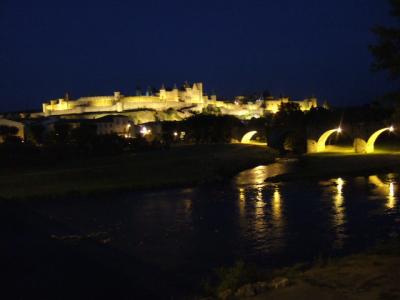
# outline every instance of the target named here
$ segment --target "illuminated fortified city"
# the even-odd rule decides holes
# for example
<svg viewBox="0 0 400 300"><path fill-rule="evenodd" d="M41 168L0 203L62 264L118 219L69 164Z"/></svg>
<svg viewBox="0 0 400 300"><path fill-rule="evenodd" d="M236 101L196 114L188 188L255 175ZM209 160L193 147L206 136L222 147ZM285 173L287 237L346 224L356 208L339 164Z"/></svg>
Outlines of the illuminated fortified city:
<svg viewBox="0 0 400 300"><path fill-rule="evenodd" d="M224 101L218 100L216 95L208 96L204 94L203 87L203 83L194 83L192 86L186 83L179 90L176 86L172 89L166 89L163 85L158 92L147 92L143 95L139 92L134 96L127 96L123 95L119 92L114 92L113 96L104 96L84 97L74 100L70 100L66 97L61 99L52 100L42 104L43 114L46 116L60 116L85 115L90 118L95 118L103 116L107 114L117 114L121 113L131 115L136 113L141 110L148 110L158 113L158 119L167 120L166 116L160 118L160 114L167 111L175 113L172 119L179 120L189 116L194 113L199 113L205 110L225 115L232 115L242 119L246 119L257 118L268 113L276 113L279 109L280 104L290 102L289 98L274 98L260 99L253 102L245 102L245 97L241 96L236 97L234 101ZM306 111L317 106L317 98L311 98L300 101L292 101L298 103L301 110ZM143 122L146 120L136 120L135 124Z"/></svg>

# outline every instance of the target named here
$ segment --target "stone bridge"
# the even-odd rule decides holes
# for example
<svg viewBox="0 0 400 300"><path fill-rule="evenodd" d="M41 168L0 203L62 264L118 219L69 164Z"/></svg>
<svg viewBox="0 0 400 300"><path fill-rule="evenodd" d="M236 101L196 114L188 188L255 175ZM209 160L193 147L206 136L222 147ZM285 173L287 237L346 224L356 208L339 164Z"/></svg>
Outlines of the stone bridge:
<svg viewBox="0 0 400 300"><path fill-rule="evenodd" d="M353 137L354 141L353 144L353 148L356 153L373 153L375 149L375 143L379 136L385 132L394 132L394 127L392 126L380 128L375 127L372 131L370 127L369 129L360 129L349 127L344 129L340 126L324 131L319 135L317 139L307 138L307 153L315 153L322 152L326 151L326 143L329 138L334 134L339 135L343 133L347 128L347 134ZM368 131L373 133L371 134L367 134Z"/></svg>
<svg viewBox="0 0 400 300"><path fill-rule="evenodd" d="M375 143L382 134L386 132L392 132L396 129L393 126L383 127L382 124L370 124L367 126L351 126L349 125L339 126L325 130L317 129L308 129L306 133L299 129L279 128L274 129L271 135L271 137L275 135L275 141L272 139L267 140L269 145L274 148L281 148L286 150L286 139L291 136L295 135L305 143L306 142L307 153L317 153L327 151L326 145L328 140L336 135L337 137L345 135L345 136L353 141L352 146L355 153L373 153L375 150ZM254 130L255 131L250 131L244 134L241 140L241 143L253 143L252 139L258 132Z"/></svg>

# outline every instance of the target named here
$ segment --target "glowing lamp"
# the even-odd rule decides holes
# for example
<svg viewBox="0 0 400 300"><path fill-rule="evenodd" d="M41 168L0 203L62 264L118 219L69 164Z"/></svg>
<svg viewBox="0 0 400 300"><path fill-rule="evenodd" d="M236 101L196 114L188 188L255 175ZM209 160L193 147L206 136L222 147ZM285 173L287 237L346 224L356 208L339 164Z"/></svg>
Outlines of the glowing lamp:
<svg viewBox="0 0 400 300"><path fill-rule="evenodd" d="M341 133L342 131L341 127L338 127L337 130L338 133Z"/></svg>
<svg viewBox="0 0 400 300"><path fill-rule="evenodd" d="M140 131L140 132L143 136L147 136L146 135L151 133L151 130L146 128L147 127L143 126Z"/></svg>
<svg viewBox="0 0 400 300"><path fill-rule="evenodd" d="M389 129L390 132L393 132L394 131L394 127L392 126L390 126Z"/></svg>

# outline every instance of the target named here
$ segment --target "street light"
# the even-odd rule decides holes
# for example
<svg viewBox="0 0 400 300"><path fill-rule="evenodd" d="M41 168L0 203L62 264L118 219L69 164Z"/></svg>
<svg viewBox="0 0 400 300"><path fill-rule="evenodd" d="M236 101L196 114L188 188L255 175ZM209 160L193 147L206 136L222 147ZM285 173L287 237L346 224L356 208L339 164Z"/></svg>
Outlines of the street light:
<svg viewBox="0 0 400 300"><path fill-rule="evenodd" d="M142 136L145 136L151 133L151 130L146 128L147 127L143 126L140 131L140 134L141 132Z"/></svg>

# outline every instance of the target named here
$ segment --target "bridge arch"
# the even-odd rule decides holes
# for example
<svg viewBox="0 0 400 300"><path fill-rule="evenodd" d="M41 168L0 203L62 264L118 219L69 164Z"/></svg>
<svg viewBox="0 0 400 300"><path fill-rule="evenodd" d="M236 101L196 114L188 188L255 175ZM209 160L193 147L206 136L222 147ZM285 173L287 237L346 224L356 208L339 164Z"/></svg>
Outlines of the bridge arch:
<svg viewBox="0 0 400 300"><path fill-rule="evenodd" d="M375 149L374 148L375 141L377 140L377 139L383 132L388 131L393 132L394 130L393 126L385 128L384 128L377 131L372 134L369 138L366 145L366 153L373 153Z"/></svg>
<svg viewBox="0 0 400 300"><path fill-rule="evenodd" d="M317 142L317 152L320 152L325 151L326 146L326 142L329 137L334 133L336 132L339 133L341 132L341 128L340 127L338 128L329 130L323 133L320 137Z"/></svg>
<svg viewBox="0 0 400 300"><path fill-rule="evenodd" d="M252 137L256 134L257 134L257 131L252 131L248 132L242 137L241 142L242 143L249 143Z"/></svg>

